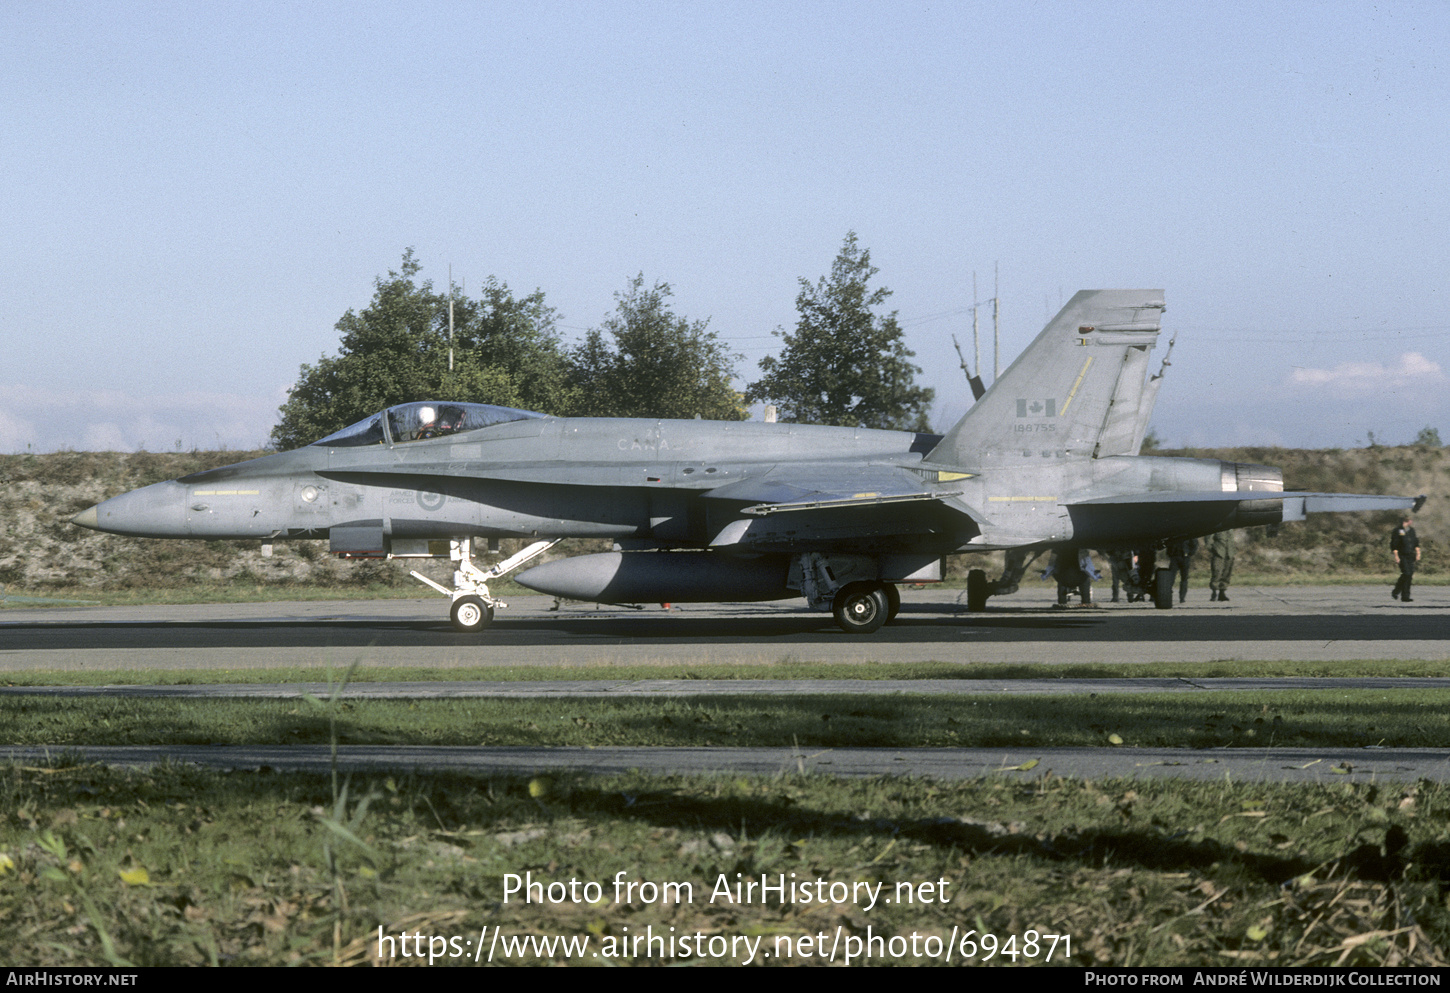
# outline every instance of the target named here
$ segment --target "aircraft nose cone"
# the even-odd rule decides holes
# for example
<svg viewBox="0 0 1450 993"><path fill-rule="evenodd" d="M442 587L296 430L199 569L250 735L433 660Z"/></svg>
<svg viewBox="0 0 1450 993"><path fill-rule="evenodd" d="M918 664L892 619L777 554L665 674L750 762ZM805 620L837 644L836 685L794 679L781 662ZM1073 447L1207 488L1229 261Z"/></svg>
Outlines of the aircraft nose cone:
<svg viewBox="0 0 1450 993"><path fill-rule="evenodd" d="M186 508L187 488L174 480L147 486L107 500L76 515L71 521L81 526L104 532L143 537L181 537L187 535Z"/></svg>

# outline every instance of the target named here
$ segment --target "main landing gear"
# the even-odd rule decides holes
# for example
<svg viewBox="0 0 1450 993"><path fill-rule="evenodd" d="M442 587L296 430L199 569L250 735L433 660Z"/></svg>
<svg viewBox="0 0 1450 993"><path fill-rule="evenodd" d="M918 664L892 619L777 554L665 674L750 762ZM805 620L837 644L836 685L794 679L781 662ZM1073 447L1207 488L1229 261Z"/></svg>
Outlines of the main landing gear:
<svg viewBox="0 0 1450 993"><path fill-rule="evenodd" d="M472 561L472 539L464 538L451 542L451 557L459 563L454 575L455 589L450 590L416 571L411 572L411 576L452 599L450 616L453 627L460 632L469 633L481 631L491 625L495 607L507 607L506 603L491 597L486 582L500 577L517 568L553 546L559 539L537 541L486 571L479 569Z"/></svg>
<svg viewBox="0 0 1450 993"><path fill-rule="evenodd" d="M1170 568L1158 568L1154 576L1153 602L1156 609L1172 609L1174 602L1174 588L1175 570Z"/></svg>
<svg viewBox="0 0 1450 993"><path fill-rule="evenodd" d="M901 595L893 583L874 578L850 578L880 575L880 565L876 560L865 556L843 555L830 556L820 553L800 553L792 562L788 584L792 588L798 588L812 609L831 609L838 626L848 634L871 634L893 620L901 609Z"/></svg>
<svg viewBox="0 0 1450 993"><path fill-rule="evenodd" d="M868 634L876 631L895 617L899 611L901 603L900 594L895 585L876 581L859 581L847 584L838 591L832 602L833 613L838 625L847 633L858 634Z"/></svg>

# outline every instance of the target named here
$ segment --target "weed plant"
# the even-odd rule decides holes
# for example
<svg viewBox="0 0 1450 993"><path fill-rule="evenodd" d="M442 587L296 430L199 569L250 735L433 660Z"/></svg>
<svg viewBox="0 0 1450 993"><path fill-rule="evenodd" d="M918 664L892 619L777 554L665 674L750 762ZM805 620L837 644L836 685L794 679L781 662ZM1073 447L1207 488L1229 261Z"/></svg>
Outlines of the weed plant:
<svg viewBox="0 0 1450 993"><path fill-rule="evenodd" d="M126 770L65 763L0 769L0 909L8 965L424 964L379 944L378 934L473 939L485 925L518 936L587 938L591 950L642 932L759 937L770 950L781 936L886 934L948 937L953 930L1018 936L1019 956L997 955L987 964L1022 964L1020 939L1028 930L1073 935L1057 965L1444 965L1450 930L1445 894L1450 878L1450 792L1441 784L1287 786L989 778L960 782L890 779L847 781L784 773L775 777L471 777L446 774L380 777L352 789L373 799L345 813L350 839L338 845L340 812L329 776L207 771L176 766ZM792 877L796 879L895 884L944 881L940 901L875 905L708 899L720 879ZM504 876L527 873L546 881L597 881L605 897L590 902L504 902ZM616 899L612 882L621 871L625 880L690 883L692 900ZM531 945L513 963L601 962ZM615 964L695 964L646 950ZM472 949L433 964L472 964ZM908 954L871 964L917 964L925 960Z"/></svg>

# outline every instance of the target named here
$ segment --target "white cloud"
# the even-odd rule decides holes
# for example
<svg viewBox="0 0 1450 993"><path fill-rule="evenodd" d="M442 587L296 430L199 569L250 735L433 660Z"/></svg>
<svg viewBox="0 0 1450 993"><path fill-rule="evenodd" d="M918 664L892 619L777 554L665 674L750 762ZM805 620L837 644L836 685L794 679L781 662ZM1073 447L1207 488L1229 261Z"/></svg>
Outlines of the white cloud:
<svg viewBox="0 0 1450 993"><path fill-rule="evenodd" d="M1324 389L1338 396L1359 396L1443 388L1447 380L1439 364L1416 352L1407 352L1400 355L1397 363L1387 366L1374 362L1343 362L1330 369L1311 368L1303 367L1294 369L1289 378L1289 385L1317 389Z"/></svg>
<svg viewBox="0 0 1450 993"><path fill-rule="evenodd" d="M193 391L171 396L143 396L116 390L83 390L49 391L28 385L0 383L0 451L99 450L134 450L144 446L150 450L193 449L252 449L264 445L277 419L277 409L285 398L285 390L271 397Z"/></svg>
<svg viewBox="0 0 1450 993"><path fill-rule="evenodd" d="M9 404L2 404L0 408L0 451L22 451L36 435L36 424L15 414Z"/></svg>

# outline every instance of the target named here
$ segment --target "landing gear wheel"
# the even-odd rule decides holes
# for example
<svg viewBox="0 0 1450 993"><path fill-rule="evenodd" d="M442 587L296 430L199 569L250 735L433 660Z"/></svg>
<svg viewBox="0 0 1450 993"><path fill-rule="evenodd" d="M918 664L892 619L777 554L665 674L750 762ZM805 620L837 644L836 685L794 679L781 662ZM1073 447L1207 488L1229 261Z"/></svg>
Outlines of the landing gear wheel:
<svg viewBox="0 0 1450 993"><path fill-rule="evenodd" d="M1157 609L1170 609L1174 602L1174 570L1169 568L1161 568L1155 571L1154 604Z"/></svg>
<svg viewBox="0 0 1450 993"><path fill-rule="evenodd" d="M976 569L969 571L967 579L967 612L981 612L985 610L989 592L989 584L984 570Z"/></svg>
<svg viewBox="0 0 1450 993"><path fill-rule="evenodd" d="M900 612L901 604L901 597L898 588L893 584L883 584L883 590L887 603L887 612L886 623L891 623Z"/></svg>
<svg viewBox="0 0 1450 993"><path fill-rule="evenodd" d="M833 603L833 611L836 621L843 631L852 634L870 634L880 629L887 619L889 607L882 583L856 582L843 587L837 594Z"/></svg>
<svg viewBox="0 0 1450 993"><path fill-rule="evenodd" d="M493 609L479 597L474 595L468 595L459 598L453 602L450 613L452 623L455 629L464 633L473 633L481 631L489 626L493 619Z"/></svg>

